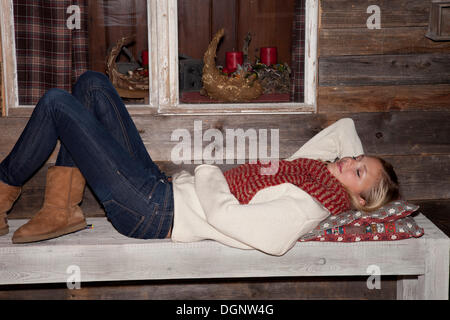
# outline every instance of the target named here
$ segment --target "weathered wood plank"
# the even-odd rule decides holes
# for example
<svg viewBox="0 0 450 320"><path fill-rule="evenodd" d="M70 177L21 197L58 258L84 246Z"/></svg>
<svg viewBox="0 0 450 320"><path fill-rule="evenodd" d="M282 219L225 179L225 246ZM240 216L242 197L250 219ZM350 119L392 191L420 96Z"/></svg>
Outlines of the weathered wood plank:
<svg viewBox="0 0 450 320"><path fill-rule="evenodd" d="M171 134L175 128L185 129L189 132L192 139L192 149L194 144L194 121L201 120L203 134L207 129L214 128L220 130L225 138L226 129L236 129L240 128L245 131L249 129L267 129L270 142L270 129L279 129L279 140L280 158L286 158L295 152L298 148L315 134L333 122L343 117L350 117L354 119L359 134L363 140L366 152L382 155L395 154L400 155L430 153L450 154L450 112L390 112L388 113L366 113L306 115L292 115L286 116L280 115L236 117L167 117L160 119L160 123L156 123L151 119L145 118L137 119L137 125L140 130L145 143L152 156L155 160L162 161L171 160L171 150L179 141L170 141ZM203 140L202 144L203 148L212 142ZM226 145L226 138L222 144Z"/></svg>
<svg viewBox="0 0 450 320"><path fill-rule="evenodd" d="M415 200L432 199L446 199L450 198L450 165L450 155L443 156L405 157L393 157L389 156L383 157L394 166L399 179L402 194L405 199Z"/></svg>
<svg viewBox="0 0 450 320"><path fill-rule="evenodd" d="M397 28L386 28L370 30L366 28L354 29L322 29L319 33L319 55L322 57L329 56L352 55L398 54L431 53L450 53L450 43L443 41L433 41L425 37L427 31L427 27L401 27Z"/></svg>
<svg viewBox="0 0 450 320"><path fill-rule="evenodd" d="M350 117L354 119L357 132L360 137L366 153L382 156L389 155L403 156L436 154L449 155L450 139L450 112L387 112L377 114L373 116L369 113L364 113L350 114ZM327 117L331 118L331 114Z"/></svg>
<svg viewBox="0 0 450 320"><path fill-rule="evenodd" d="M349 112L375 112L398 111L435 111L450 110L450 85L445 84L441 85L413 85L391 86L358 86L354 87L342 86L322 86L318 88L318 109L320 113Z"/></svg>
<svg viewBox="0 0 450 320"><path fill-rule="evenodd" d="M190 138L192 156L194 149L196 134L200 137L202 149L212 142L206 138L203 142L203 136L208 129L218 129L224 137L223 145L226 146L226 130L230 129L233 133L238 129L245 131L254 128L259 139L259 130L267 129L268 143L271 137L271 129L279 130L279 158L286 158L295 152L300 146L326 126L343 117L350 117L354 119L360 136L362 137L366 152L383 155L390 154L404 155L413 154L450 154L450 111L438 111L434 112L392 112L370 113L343 113L284 115L210 116L136 116L134 119L146 146L155 161L170 161L172 149L182 140L171 141L171 135L177 130L185 130ZM28 119L22 118L0 119L0 160L9 153ZM199 121L199 129L194 133L195 121Z"/></svg>
<svg viewBox="0 0 450 320"><path fill-rule="evenodd" d="M382 85L407 85L430 84L450 84L450 54L417 54L415 55L381 55L359 56L344 56L322 57L319 60L319 85L324 86L359 86Z"/></svg>
<svg viewBox="0 0 450 320"><path fill-rule="evenodd" d="M226 132L228 128L233 134L239 129L246 131L253 128L258 134L260 130L267 129L268 143L270 148L270 129L279 130L279 151L280 158L286 158L296 151L303 143L328 125L343 117L350 117L354 119L358 132L362 139L366 152L381 155L436 154L450 154L449 138L450 134L450 112L393 112L371 113L334 113L315 115L283 115L219 116L182 116L164 117L160 116L138 117L134 119L146 146L155 161L170 161L172 149L181 141L190 142L192 154L195 146L194 140L199 138L202 150L212 142L206 138L203 142L203 136L208 129L218 129L224 137L223 145L226 146ZM0 157L5 157L10 151L27 119L0 119ZM190 140L186 139L170 139L175 130L184 130ZM248 139L245 146L247 150L249 146ZM194 124L198 120L198 127Z"/></svg>
<svg viewBox="0 0 450 320"><path fill-rule="evenodd" d="M204 241L193 243L173 243L169 240L143 240L130 238L120 235L105 218L92 218L87 221L95 227L55 239L21 246L11 244L11 233L0 238L0 252L3 266L0 270L0 283L5 284L66 282L68 278L67 267L73 265L80 267L82 282L98 281L214 278L275 277L353 275L367 276L367 267L372 264L376 264L384 275L419 275L425 273L424 256L428 246L432 241L449 240L427 219L421 215L415 219L425 230L425 235L418 239L408 239L400 241L347 243L337 243L309 242L299 243L282 257L273 257L254 250L237 250L212 241ZM14 231L24 220L11 220L11 230ZM213 269L206 261L215 261Z"/></svg>
<svg viewBox="0 0 450 320"><path fill-rule="evenodd" d="M183 300L240 299L281 299L285 300L300 299L316 299L325 300L329 299L376 300L395 300L396 284L395 277L391 276L381 277L381 288L376 290L367 289L367 277L313 277L291 278L262 279L225 279L154 281L131 281L92 283L83 283L79 290L69 290L65 284L0 286L0 300L41 299L50 300L106 300L110 299L119 300Z"/></svg>
<svg viewBox="0 0 450 320"><path fill-rule="evenodd" d="M430 2L421 0L377 0L376 2L369 0L320 0L321 12L321 28L327 29L340 28L359 28L366 27L366 21L372 13L367 13L367 8L372 5L377 5L380 7L381 23L381 28L392 27L426 26L428 23L430 6Z"/></svg>

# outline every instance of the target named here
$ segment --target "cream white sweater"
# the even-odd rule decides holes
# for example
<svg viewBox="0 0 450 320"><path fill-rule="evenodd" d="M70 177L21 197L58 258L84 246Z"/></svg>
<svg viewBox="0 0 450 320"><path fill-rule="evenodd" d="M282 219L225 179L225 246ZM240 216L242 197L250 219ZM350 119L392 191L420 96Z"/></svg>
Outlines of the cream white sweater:
<svg viewBox="0 0 450 320"><path fill-rule="evenodd" d="M328 210L307 193L293 184L287 183L269 187L259 191L247 205L241 205L230 191L222 171L215 165L198 165L193 176L185 170L173 176L174 198L174 224L172 232L172 240L178 242L190 242L208 239L216 240L226 245L243 249L256 249L272 255L282 255L295 245L299 237L307 233L317 226L320 221L326 218L329 214ZM336 122L320 132L306 143L287 160L291 161L298 158L320 159L326 161L332 161L338 158L363 154L363 149L352 119L345 118Z"/></svg>

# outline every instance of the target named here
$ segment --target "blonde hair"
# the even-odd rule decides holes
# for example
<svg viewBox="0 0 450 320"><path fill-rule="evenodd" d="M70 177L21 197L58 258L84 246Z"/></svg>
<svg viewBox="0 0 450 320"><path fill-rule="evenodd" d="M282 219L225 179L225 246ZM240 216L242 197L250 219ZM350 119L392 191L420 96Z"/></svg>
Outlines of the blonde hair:
<svg viewBox="0 0 450 320"><path fill-rule="evenodd" d="M381 176L380 178L373 188L359 195L361 197L365 200L365 204L363 205L359 202L359 198L353 196L349 193L352 204L355 209L363 211L373 211L390 202L399 198L400 194L398 180L397 176L394 170L392 165L388 162L381 158L372 156L372 158L378 159L382 165Z"/></svg>

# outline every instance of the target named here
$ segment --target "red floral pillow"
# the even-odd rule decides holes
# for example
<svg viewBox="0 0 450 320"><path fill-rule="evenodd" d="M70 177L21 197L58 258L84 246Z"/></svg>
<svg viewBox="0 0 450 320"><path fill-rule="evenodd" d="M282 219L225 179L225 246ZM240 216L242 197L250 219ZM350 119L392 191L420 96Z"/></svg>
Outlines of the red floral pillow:
<svg viewBox="0 0 450 320"><path fill-rule="evenodd" d="M373 212L364 212L356 210L351 210L335 216L331 216L324 220L314 229L309 233L301 237L298 241L339 241L346 242L369 241L388 241L404 239L412 237L420 237L424 233L423 229L418 226L412 217L407 217L412 213L418 209L417 205L411 204L403 200L398 200L390 203Z"/></svg>

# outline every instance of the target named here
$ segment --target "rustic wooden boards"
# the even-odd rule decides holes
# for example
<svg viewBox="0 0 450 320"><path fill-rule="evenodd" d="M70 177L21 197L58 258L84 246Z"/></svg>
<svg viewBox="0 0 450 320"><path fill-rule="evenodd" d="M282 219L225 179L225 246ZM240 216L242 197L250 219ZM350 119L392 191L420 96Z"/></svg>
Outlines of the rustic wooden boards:
<svg viewBox="0 0 450 320"><path fill-rule="evenodd" d="M435 42L425 37L428 25L430 2L416 0L376 1L324 0L320 2L321 8L321 17L319 31L319 74L318 107L319 112L372 112L394 110L433 110L448 109L450 105L449 85L450 75L449 59L450 55L450 42ZM372 14L368 7L376 4L380 10L380 29L368 29L367 20Z"/></svg>
<svg viewBox="0 0 450 320"><path fill-rule="evenodd" d="M136 35L136 40L128 48L132 53L136 60L140 59L142 50L148 49L147 4L145 0L137 0L135 1L123 1L114 3L103 1L91 1L86 3L86 14L87 22L86 26L88 29L89 35L88 39L89 43L89 50L88 57L90 70L98 71L104 73L105 71L105 58L108 54L108 49L116 44L117 40L125 36ZM121 56L119 60L123 62L129 60Z"/></svg>
<svg viewBox="0 0 450 320"><path fill-rule="evenodd" d="M10 240L11 234L0 238L0 254L2 258L2 269L0 269L0 284L53 283L73 281L71 265L78 268L81 282L101 281L179 279L277 277L322 276L367 276L372 274L367 271L369 266L376 266L383 276L390 275L419 276L414 280L399 280L400 286L397 297L401 299L448 299L448 281L449 239L427 219L421 214L415 219L425 230L425 235L417 239L408 239L400 241L371 241L355 243L323 242L299 242L286 254L281 257L270 256L254 250L240 250L228 247L213 241L203 241L192 243L174 243L169 240L144 240L129 238L119 234L105 218L92 218L87 221L95 227L62 237L42 242L24 245L13 245ZM25 222L24 220L15 220L11 222L12 232ZM411 297L410 292L416 293Z"/></svg>
<svg viewBox="0 0 450 320"><path fill-rule="evenodd" d="M448 53L450 50L450 43L445 41L439 42L432 41L424 36L427 31L427 27L399 27L395 28L384 28L377 30L370 30L366 28L348 29L343 28L339 29L323 29L320 31L319 38L320 45L319 50L319 55L324 57L329 56L354 55L396 54L438 53Z"/></svg>
<svg viewBox="0 0 450 320"><path fill-rule="evenodd" d="M271 130L277 130L279 137L279 154L281 159L289 156L314 135L330 124L341 118L348 117L354 119L356 127L367 153L402 156L407 155L450 154L450 111L435 111L433 112L391 112L369 113L342 113L291 115L269 115L197 116L137 116L133 118L147 148L155 161L170 161L172 149L181 141L190 142L192 151L196 143L194 139L200 138L201 149L215 141L204 137L205 132L210 129L218 130L224 137L223 147L225 146L227 129L234 133L240 129L245 133L254 130L256 139L246 142L246 146L257 141L262 130L266 130L270 149ZM27 122L27 118L1 118L0 123L0 158L4 158L9 153ZM184 130L191 140L181 138L176 134L176 130Z"/></svg>
<svg viewBox="0 0 450 320"><path fill-rule="evenodd" d="M432 85L407 85L397 86L393 85L373 86L323 86L319 87L318 101L321 113L331 113L337 110L344 112L405 111L430 111L449 110L450 100L450 85L446 84L436 84Z"/></svg>
<svg viewBox="0 0 450 320"><path fill-rule="evenodd" d="M366 25L366 21L368 16L367 9L370 5L378 5L381 10L383 27L389 28L396 27L425 26L428 24L430 4L429 2L420 0L399 0L395 1L385 0L376 0L378 1L364 0L355 1L349 0L320 0L321 14L321 28L325 29L342 28L360 28Z"/></svg>
<svg viewBox="0 0 450 320"><path fill-rule="evenodd" d="M381 288L376 290L367 290L367 277L361 277L340 276L338 277L293 277L245 279L198 279L192 280L186 279L149 281L95 282L82 284L79 290L68 290L66 284L34 285L4 286L0 287L0 300L21 300L25 299L44 300L191 300L239 299L243 300L256 299L277 299L288 300L307 299L328 300L332 299L369 300L392 300L396 298L396 276L385 276L381 278Z"/></svg>
<svg viewBox="0 0 450 320"><path fill-rule="evenodd" d="M270 0L248 1L224 0L178 0L178 34L179 52L197 59L202 59L209 43L216 32L221 28L225 28L225 35L217 52L217 64L223 66L225 62L225 51L241 51L248 31L252 33L252 40L249 47L249 59L254 62L255 56L259 56L259 47L273 46L278 48L278 55L280 63L286 62L291 65L291 45L292 25L295 0L285 0L282 5L277 1Z"/></svg>
<svg viewBox="0 0 450 320"><path fill-rule="evenodd" d="M359 56L344 56L321 58L319 72L319 86L360 86L389 85L450 84L450 54L421 54L419 55L381 55Z"/></svg>

